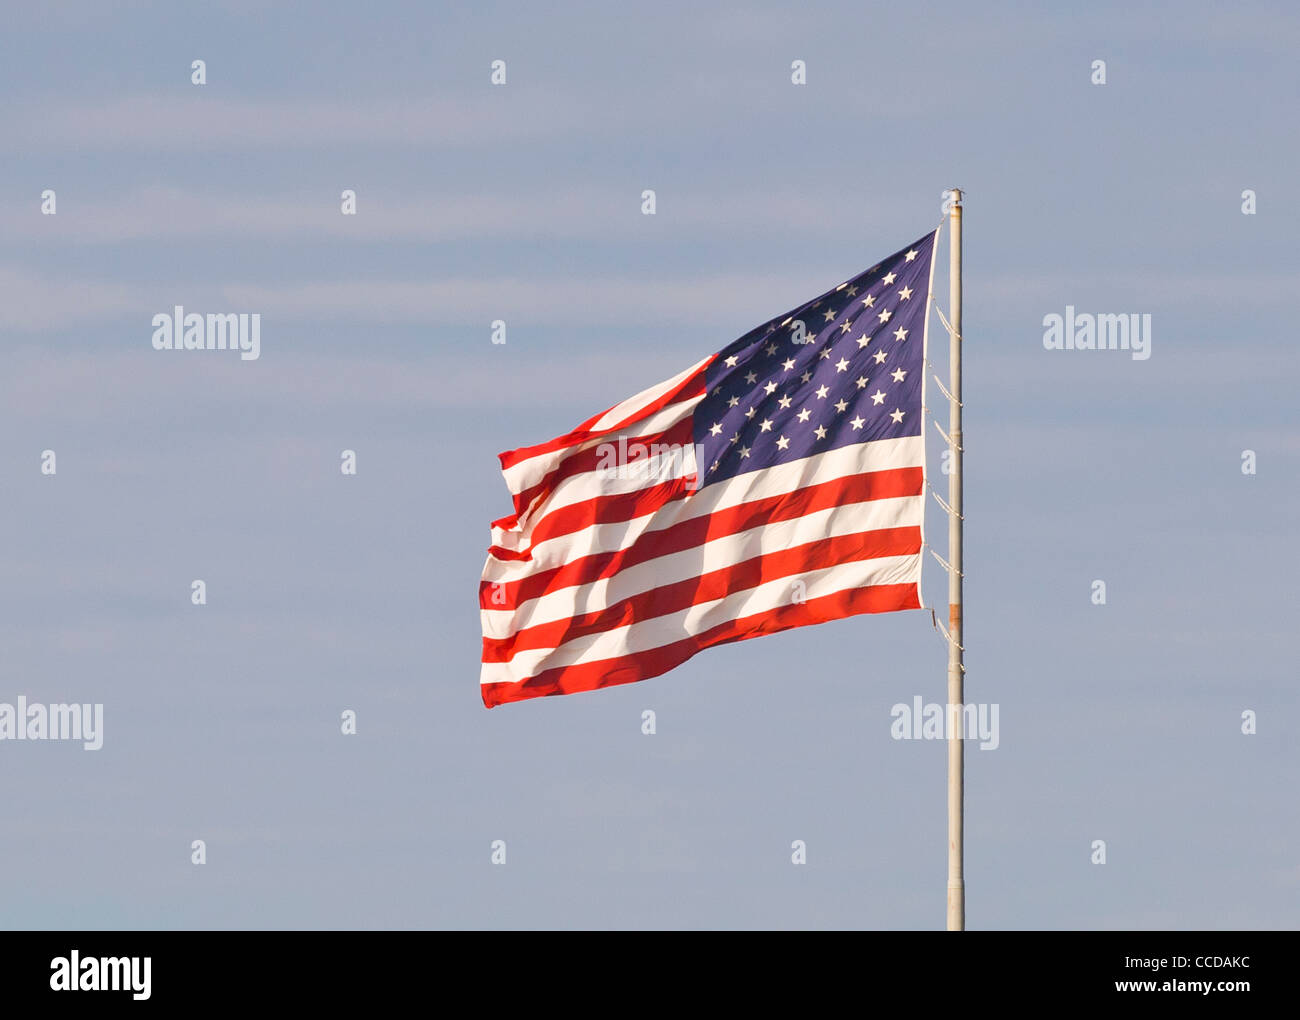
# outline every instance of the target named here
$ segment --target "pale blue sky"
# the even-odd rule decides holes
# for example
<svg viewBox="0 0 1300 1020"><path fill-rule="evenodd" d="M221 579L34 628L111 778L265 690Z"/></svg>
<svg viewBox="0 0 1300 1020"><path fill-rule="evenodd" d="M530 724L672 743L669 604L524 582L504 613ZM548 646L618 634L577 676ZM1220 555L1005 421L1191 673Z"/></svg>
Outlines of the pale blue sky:
<svg viewBox="0 0 1300 1020"><path fill-rule="evenodd" d="M0 464L9 483L0 504L0 699L104 702L105 747L0 743L0 863L11 878L4 927L942 927L945 892L944 745L890 740L890 705L945 696L944 648L922 612L858 618L707 651L667 676L624 688L484 710L479 699L477 587L491 520L509 509L495 453L545 439L686 366L932 228L944 187L966 188L968 698L1000 704L1001 747L968 751L967 915L971 928L1289 927L1300 917L1294 632L1297 469L1293 173L1300 18L1288 4L1192 5L659 5L622 13L605 4L431 6L145 2L12 7L0 48L0 338ZM152 350L151 315L174 306L262 313L262 359ZM1153 357L1043 350L1042 318L1065 309L1152 314ZM358 451L358 476L339 475L341 449ZM338 734L342 709L358 711L358 736ZM189 605L191 579L207 581L209 605ZM339 215L342 189L357 190L359 215ZM38 215L44 188L57 189L58 215ZM491 840L508 841L508 865L489 864ZM642 189L657 190L658 215L640 216ZM808 86L790 85L791 60L807 61ZM488 85L496 58L508 61L508 86ZM1089 604L1093 579L1107 581L1109 605ZM924 591L941 602L944 577L930 568ZM809 864L790 865L791 840L806 840ZM58 452L58 476L38 473L45 448ZM1108 841L1108 864L1089 863L1091 840ZM191 60L207 61L207 86L190 85ZM1090 85L1092 60L1107 60L1108 84ZM1244 188L1258 191L1258 215L1240 214ZM508 321L507 345L488 343L495 318ZM1241 475L1244 448L1258 451L1259 474ZM1257 736L1238 732L1246 708L1259 713ZM658 735L640 735L644 708L657 711ZM190 840L202 838L209 863L190 865Z"/></svg>

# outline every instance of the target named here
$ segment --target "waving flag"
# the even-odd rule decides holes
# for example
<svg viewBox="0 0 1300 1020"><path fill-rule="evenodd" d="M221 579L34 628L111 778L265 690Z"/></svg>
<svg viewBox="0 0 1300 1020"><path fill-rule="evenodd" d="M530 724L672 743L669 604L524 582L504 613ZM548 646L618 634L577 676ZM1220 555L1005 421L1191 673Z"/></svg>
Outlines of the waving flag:
<svg viewBox="0 0 1300 1020"><path fill-rule="evenodd" d="M930 233L871 269L751 332L671 379L630 398L554 440L499 456L516 513L495 523L480 590L483 642L481 692L487 707L532 697L592 690L661 675L706 647L853 615L918 608L923 514L924 441L922 411L926 324L936 237Z"/></svg>

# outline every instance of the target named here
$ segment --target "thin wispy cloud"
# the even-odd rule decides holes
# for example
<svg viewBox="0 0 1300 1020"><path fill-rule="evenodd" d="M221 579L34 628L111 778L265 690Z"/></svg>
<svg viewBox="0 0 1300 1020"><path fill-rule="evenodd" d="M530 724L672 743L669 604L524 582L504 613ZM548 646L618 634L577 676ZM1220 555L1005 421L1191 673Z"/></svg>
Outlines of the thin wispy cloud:
<svg viewBox="0 0 1300 1020"><path fill-rule="evenodd" d="M347 182L356 194L357 215L341 214L342 186L323 185L276 197L164 187L141 188L121 195L89 197L79 194L61 196L58 216L42 216L37 202L0 202L0 218L7 242L112 244L129 241L220 237L249 240L332 238L373 242L409 241L566 240L630 241L646 237L647 222L640 212L641 190L632 183L619 190L602 178L587 185L521 193L517 190L481 191L447 190L421 192L394 185ZM839 196L832 191L730 189L705 185L667 196L654 224L675 238L729 236L767 239L775 245L786 245L793 230L803 239L835 237L843 229L837 206ZM886 217L867 210L859 229L884 232Z"/></svg>
<svg viewBox="0 0 1300 1020"><path fill-rule="evenodd" d="M118 324L183 305L193 311L252 310L287 323L404 324L482 328L495 319L517 320L531 327L614 325L624 328L678 327L739 335L757 324L756 309L774 317L813 293L826 289L856 267L832 266L828 261L819 267L803 262L784 271L680 273L648 278L624 274L591 273L484 276L430 274L427 279L316 279L278 283L204 278L185 283L121 283L102 278L70 277L0 265L0 327L34 333L58 331L90 321ZM972 272L980 287L981 315L1005 324L1009 312L1021 319L1032 347L1040 342L1043 316L1072 304L1084 313L1093 298L1173 311L1194 306L1203 314L1235 314L1241 301L1258 310L1289 306L1292 277L1287 271L1232 273L1151 271L1135 274L1118 270L1018 274Z"/></svg>
<svg viewBox="0 0 1300 1020"><path fill-rule="evenodd" d="M582 129L587 105L580 96L558 95L548 89L518 90L506 97L486 89L455 96L394 97L368 100L280 99L229 99L205 94L199 87L172 95L146 95L90 100L60 100L10 106L0 116L0 130L10 145L39 146L42 150L227 151L233 148L302 148L371 145L451 148L463 146L504 144L511 140L545 139Z"/></svg>

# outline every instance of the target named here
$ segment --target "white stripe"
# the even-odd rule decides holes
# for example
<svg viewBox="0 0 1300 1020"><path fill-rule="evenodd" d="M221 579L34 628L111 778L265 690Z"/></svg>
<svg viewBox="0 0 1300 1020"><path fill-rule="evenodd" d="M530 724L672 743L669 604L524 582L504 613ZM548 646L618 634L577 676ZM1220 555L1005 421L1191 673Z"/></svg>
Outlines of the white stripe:
<svg viewBox="0 0 1300 1020"><path fill-rule="evenodd" d="M620 427L645 407L680 385L698 371L713 358L712 354L677 375L638 394L623 401L609 410L593 426L593 430L609 429Z"/></svg>
<svg viewBox="0 0 1300 1020"><path fill-rule="evenodd" d="M513 610L481 610L483 636L502 639L529 627L603 610L625 599L670 584L694 578L756 557L775 553L820 540L885 529L920 525L924 512L924 498L920 495L885 499L831 507L789 520L763 524L623 569L607 578L553 590L528 600ZM803 573L795 568L790 574Z"/></svg>
<svg viewBox="0 0 1300 1020"><path fill-rule="evenodd" d="M711 359L707 358L677 376L630 398L606 412L589 431L592 438L555 450L546 451L520 461L502 470L511 495L516 495L537 484L563 460L575 452L602 441L607 441L611 432L621 431L635 425L638 434L662 431L679 419L703 399L705 391L686 399L675 401L664 408L640 419L634 417L638 411L683 382Z"/></svg>
<svg viewBox="0 0 1300 1020"><path fill-rule="evenodd" d="M549 514L591 499L635 493L678 477L693 478L696 472L696 450L692 442L681 445L675 465L671 455L666 459L672 468L663 477L643 470L634 473L628 470L603 471L599 468L566 477L540 495L520 517L514 529L527 535ZM617 441L627 433L621 432L603 437L595 446L599 448L608 444L612 447L608 454L598 450L598 456L616 464L621 451ZM658 463L666 458L658 456L635 461L627 467ZM637 427L636 434L643 434ZM642 452L649 453L649 447Z"/></svg>
<svg viewBox="0 0 1300 1020"><path fill-rule="evenodd" d="M512 527L492 526L491 544L515 552L525 551L540 520L561 509L591 499L593 491L604 497L631 494L678 479L686 479L688 491L697 484L697 453L693 444L655 452L653 456L645 456L665 444L651 444L633 453L635 444L629 444L626 449L633 461L625 464L621 459L623 450L616 447L621 433L588 445L610 444L615 447L609 457L600 459L596 469L564 479L547 492L542 492L517 518Z"/></svg>
<svg viewBox="0 0 1300 1020"><path fill-rule="evenodd" d="M480 683L516 683L546 670L644 652L702 633L729 621L789 605L792 601L791 582L783 578L675 613L577 638L554 649L534 649L520 652L509 663L483 663ZM807 601L860 587L918 582L920 570L920 555L910 555L847 563L799 575L806 586L804 594Z"/></svg>
<svg viewBox="0 0 1300 1020"><path fill-rule="evenodd" d="M601 434L566 448L542 454L503 470L503 475L513 496L536 485L568 458L606 443L616 443L620 436L632 437L662 433L690 416L696 405L703 400L705 394L701 393L673 403L643 419L632 423L624 428Z"/></svg>
<svg viewBox="0 0 1300 1020"><path fill-rule="evenodd" d="M924 451L924 436L914 436L851 445L706 485L699 490L631 520L612 524L599 524L529 546L528 537L537 522L508 529L493 528L494 544L506 548L531 551L530 560L498 560L489 553L482 577L486 581L509 581L589 555L628 547L651 532L664 530L678 523L761 499L784 495L809 486L860 473L920 466ZM596 499L603 495L600 478L592 472L579 477L587 480L586 499Z"/></svg>

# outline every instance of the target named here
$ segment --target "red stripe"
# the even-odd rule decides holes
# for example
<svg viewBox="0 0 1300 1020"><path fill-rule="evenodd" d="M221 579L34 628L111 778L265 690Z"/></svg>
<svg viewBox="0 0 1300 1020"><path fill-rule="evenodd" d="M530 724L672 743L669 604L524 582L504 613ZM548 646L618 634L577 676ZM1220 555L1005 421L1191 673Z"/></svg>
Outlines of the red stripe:
<svg viewBox="0 0 1300 1020"><path fill-rule="evenodd" d="M502 547L493 545L489 547L489 554L494 558L501 561L525 561L532 558L530 551L517 551L505 549ZM481 582L481 590L483 585L488 582Z"/></svg>
<svg viewBox="0 0 1300 1020"><path fill-rule="evenodd" d="M545 593L610 577L620 570L764 524L796 519L810 513L833 507L880 499L920 495L923 490L922 469L918 466L844 476L782 494L759 499L683 521L658 531L647 532L634 544L619 550L588 555L560 566L506 582L481 581L480 608L492 610L510 610ZM565 533L598 523L611 523L637 517L635 501L621 496L575 503L573 518L564 520ZM511 553L497 558L528 559L530 554ZM655 508L650 504L642 513Z"/></svg>
<svg viewBox="0 0 1300 1020"><path fill-rule="evenodd" d="M782 607L723 623L701 634L644 652L583 664L546 670L534 677L514 683L481 684L481 694L486 707L543 696L574 693L634 682L660 675L681 664L704 648L854 615L920 608L917 584L909 583L858 588Z"/></svg>
<svg viewBox="0 0 1300 1020"><path fill-rule="evenodd" d="M625 427L654 413L677 401L700 395L704 392L706 369L713 359L711 357L699 370L684 380L677 386L631 414L626 418L594 432L594 427L613 407L585 421L569 433L544 443L501 453L499 457L503 470L538 455L563 449Z"/></svg>
<svg viewBox="0 0 1300 1020"><path fill-rule="evenodd" d="M531 547L541 542L578 531L595 524L621 522L655 512L670 503L683 498L690 493L689 479L678 478L666 481L654 486L628 493L602 497L577 503L553 512L542 519L530 534L529 550L517 553L494 545L489 547L489 553L499 559L532 560Z"/></svg>
<svg viewBox="0 0 1300 1020"><path fill-rule="evenodd" d="M693 479L673 478L637 491L596 497L560 508L542 517L530 532L531 544L535 545L597 525L627 522L654 512L685 497L692 492Z"/></svg>
<svg viewBox="0 0 1300 1020"><path fill-rule="evenodd" d="M827 538L740 561L718 569L630 596L600 610L524 628L507 638L484 638L482 662L509 662L517 652L532 649L554 649L571 640L679 612L697 604L711 602L770 581L852 562L920 553L921 543L920 526L905 526Z"/></svg>
<svg viewBox="0 0 1300 1020"><path fill-rule="evenodd" d="M538 482L515 497L516 507L529 508L537 498L552 490L566 479L585 473L594 472L608 462L608 456L601 457L601 443L591 447L576 451L564 459ZM683 447L694 444L693 418L688 415L683 420L660 432L627 437L626 442L629 449L637 445L647 448L655 444L669 444L676 447ZM618 442L611 438L610 444Z"/></svg>

